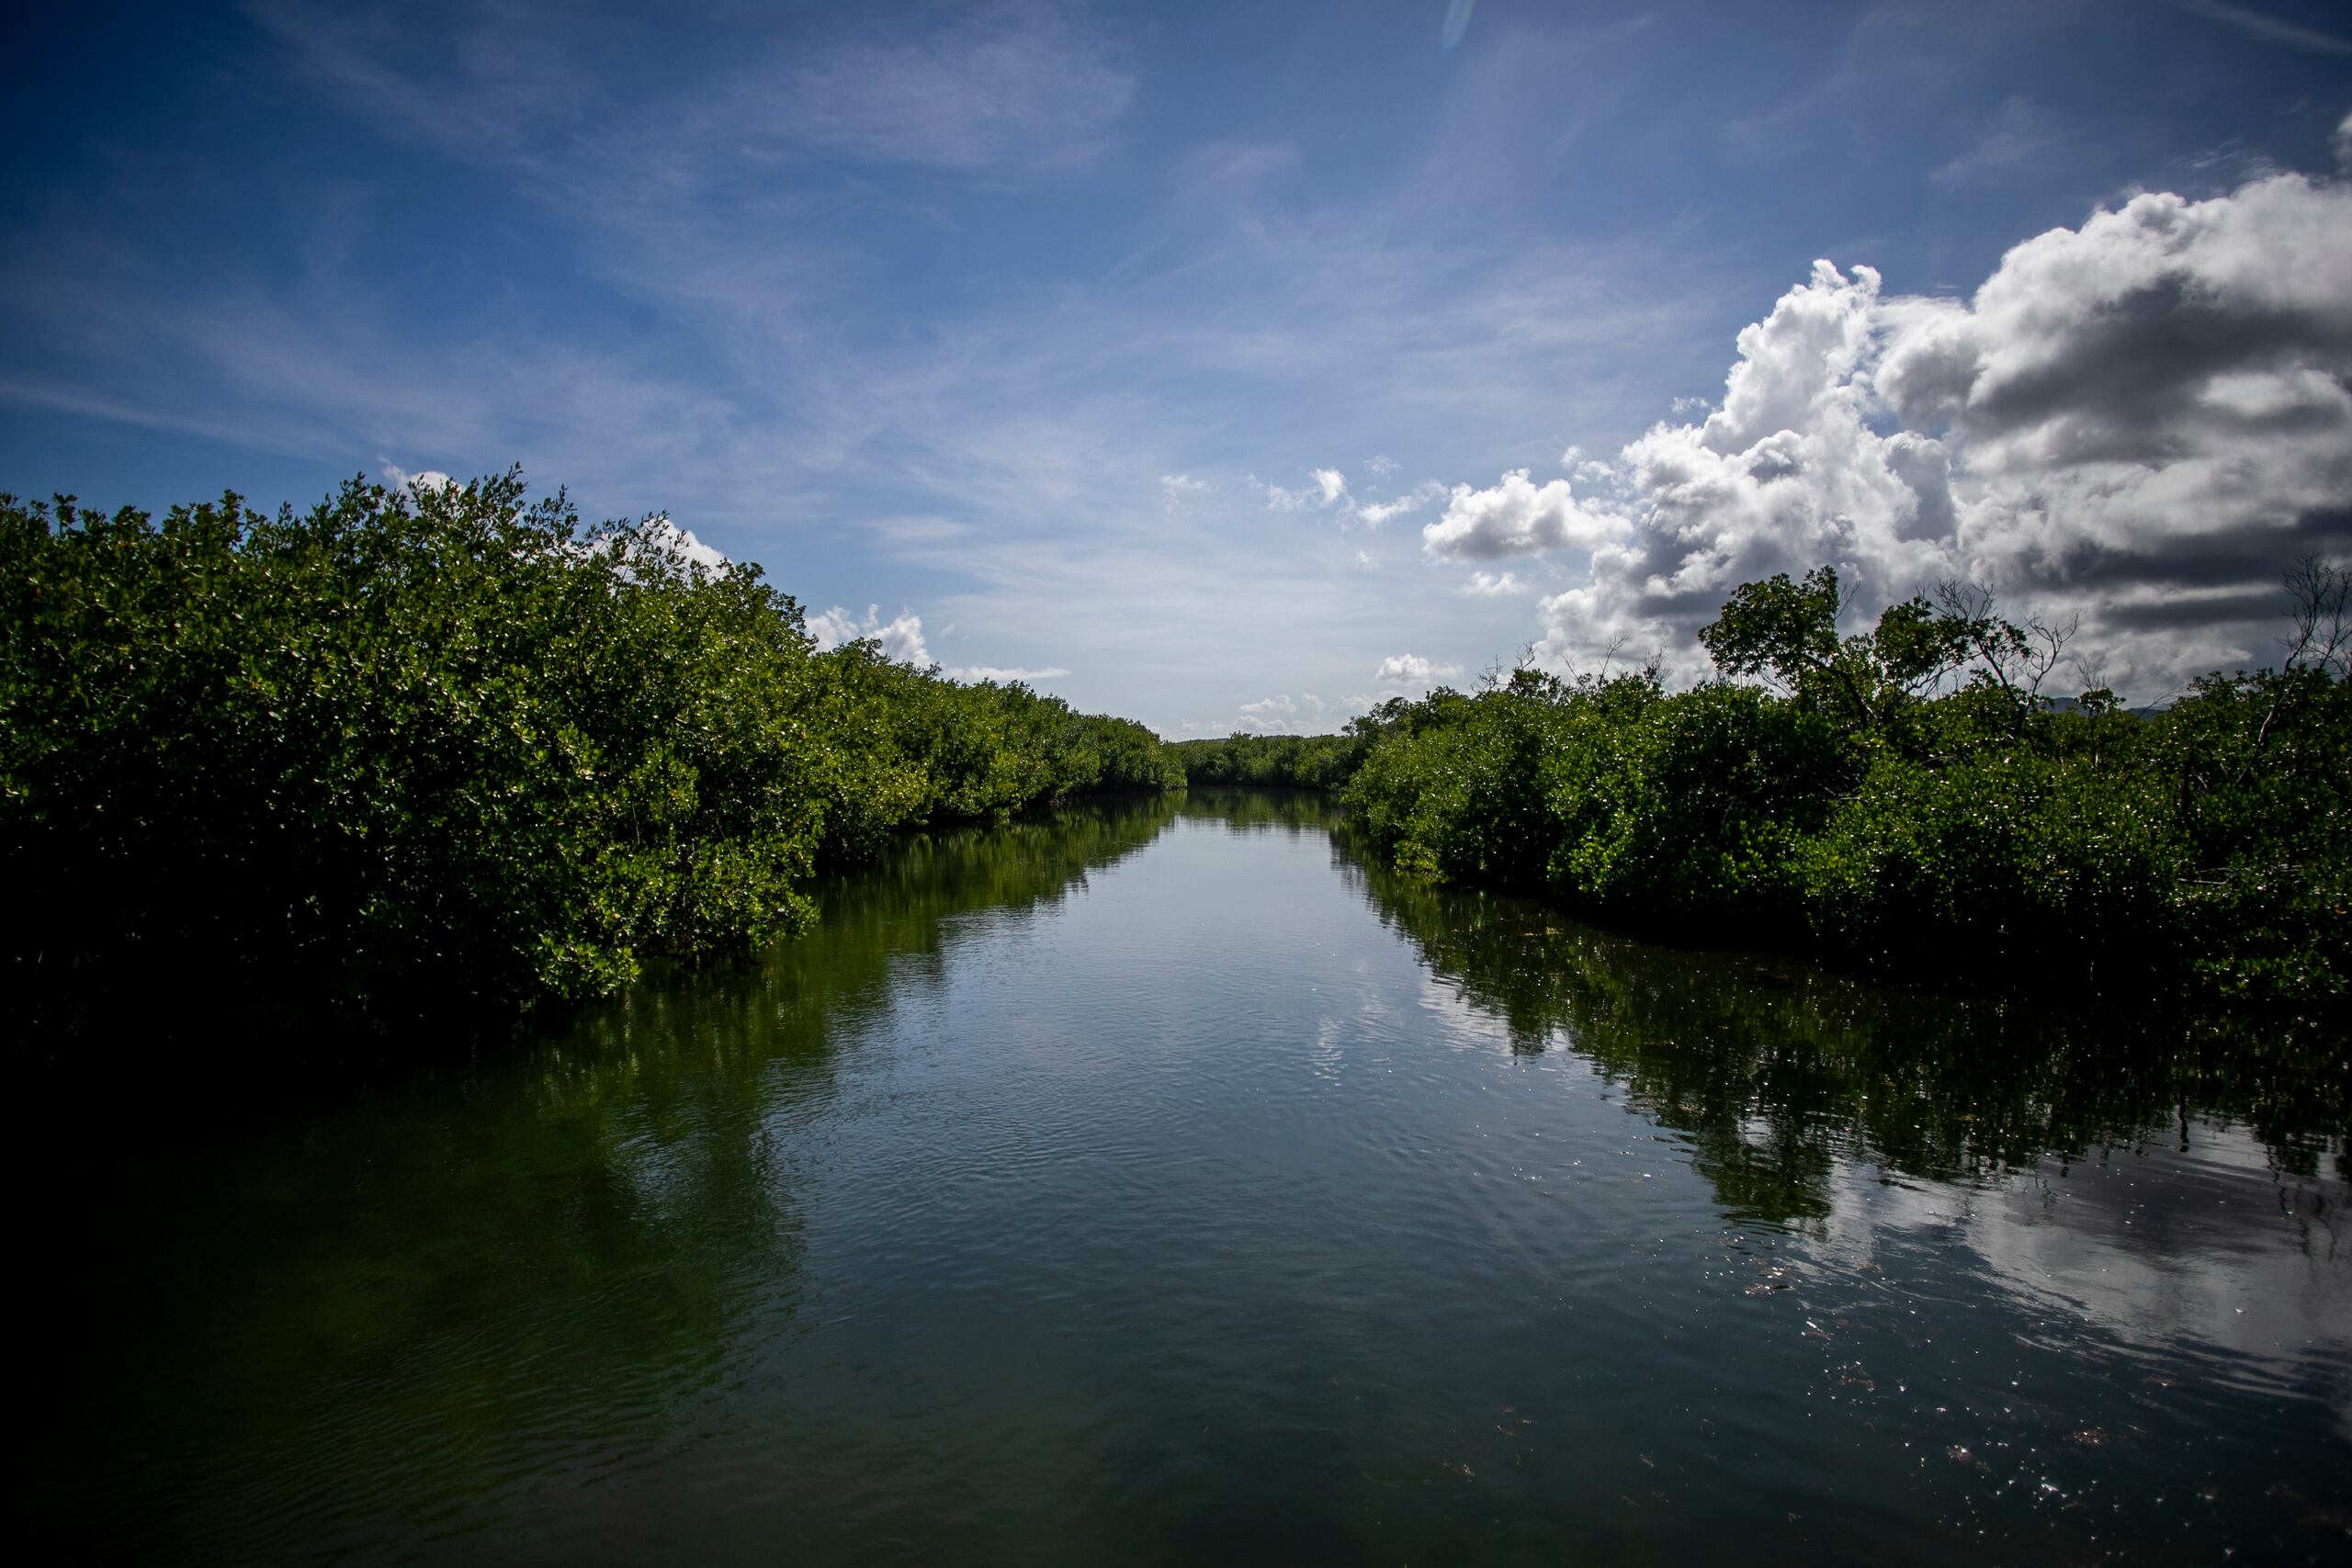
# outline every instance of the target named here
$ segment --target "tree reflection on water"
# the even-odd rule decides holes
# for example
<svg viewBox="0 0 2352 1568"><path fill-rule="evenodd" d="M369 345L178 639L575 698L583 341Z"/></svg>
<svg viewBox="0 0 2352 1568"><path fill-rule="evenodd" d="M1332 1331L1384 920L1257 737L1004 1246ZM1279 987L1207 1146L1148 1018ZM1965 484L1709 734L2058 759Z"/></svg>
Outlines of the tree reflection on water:
<svg viewBox="0 0 2352 1568"><path fill-rule="evenodd" d="M1653 1117L1692 1140L1698 1166L1733 1213L1777 1222L1827 1215L1836 1160L1860 1157L1902 1175L1939 1181L1998 1173L2051 1157L2075 1161L2095 1148L2184 1136L2190 1119L2213 1118L2250 1129L2283 1172L2310 1177L2331 1160L2342 1175L2352 1113L2352 1065L2343 1035L2292 1018L2118 1017L1886 988L1782 957L1670 948L1611 934L1524 899L1461 893L1392 872L1351 851L1343 827L1333 839L1342 874L1467 1004L1503 1021L1517 1052L1570 1047Z"/></svg>

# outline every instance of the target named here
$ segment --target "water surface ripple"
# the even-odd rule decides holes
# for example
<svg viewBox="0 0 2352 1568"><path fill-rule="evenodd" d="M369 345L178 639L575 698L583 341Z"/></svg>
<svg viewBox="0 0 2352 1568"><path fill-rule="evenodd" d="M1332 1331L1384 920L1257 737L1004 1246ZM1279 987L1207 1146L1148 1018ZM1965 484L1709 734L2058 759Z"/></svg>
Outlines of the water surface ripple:
<svg viewBox="0 0 2352 1568"><path fill-rule="evenodd" d="M650 986L517 1049L319 1098L288 1115L180 1127L40 1183L59 1406L33 1472L41 1506L107 1554L173 1560L1180 1562L1299 1558L1393 1562L2344 1562L2352 1539L2352 1258L2342 1247L2346 1153L2341 1043L2176 1021L2109 1021L1883 990L1778 958L1671 951L1596 932L1533 905L1404 883L1360 863L1321 804L1295 795L1198 795L929 840L825 889L822 927L747 969Z"/></svg>

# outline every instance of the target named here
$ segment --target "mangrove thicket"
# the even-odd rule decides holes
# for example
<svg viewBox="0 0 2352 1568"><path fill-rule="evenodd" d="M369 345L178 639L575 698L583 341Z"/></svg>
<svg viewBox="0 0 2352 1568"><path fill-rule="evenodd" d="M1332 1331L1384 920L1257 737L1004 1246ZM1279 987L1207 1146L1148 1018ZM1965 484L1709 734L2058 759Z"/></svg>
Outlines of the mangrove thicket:
<svg viewBox="0 0 2352 1568"><path fill-rule="evenodd" d="M442 489L350 481L309 511L258 512L233 494L162 515L0 499L0 861L11 1013L36 1034L128 1011L144 1022L395 1019L609 993L655 958L694 963L744 952L803 924L812 871L872 855L896 832L933 823L998 818L1071 795L1180 785L1182 767L1142 725L1084 714L1019 683L964 682L889 661L871 641L818 650L797 604L749 564L699 565L664 518L585 526L562 494L531 500L514 472Z"/></svg>

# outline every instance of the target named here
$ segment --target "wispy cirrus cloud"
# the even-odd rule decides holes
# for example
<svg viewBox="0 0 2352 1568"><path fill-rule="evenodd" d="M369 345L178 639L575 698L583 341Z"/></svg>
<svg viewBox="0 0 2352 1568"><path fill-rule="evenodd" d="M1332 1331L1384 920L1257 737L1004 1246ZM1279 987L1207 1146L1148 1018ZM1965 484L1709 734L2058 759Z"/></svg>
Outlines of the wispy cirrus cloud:
<svg viewBox="0 0 2352 1568"><path fill-rule="evenodd" d="M1497 10L1433 64L1423 18L1411 52L1336 48L1340 27L1376 35L1382 17L1091 9L1081 4L676 8L656 27L606 7L252 1L242 20L187 11L198 47L147 61L161 95L46 115L28 134L26 196L0 240L0 380L26 484L51 482L61 434L109 485L135 445L155 486L259 469L321 487L384 454L458 476L523 465L599 516L663 512L858 631L914 619L901 645L999 672L1052 671L1072 701L1156 719L1359 685L1387 648L1464 667L1491 653L1498 599L1566 583L1620 547L1641 556L1611 611L1673 631L1751 533L1714 530L1718 503L1795 521L1849 450L1858 505L1902 479L1879 446L1837 447L1827 403L1702 459L1664 440L1625 456L1671 397L1721 373L1728 338L1791 280L1785 257L1825 253L1886 264L1870 335L2014 211L2016 234L2222 150L2186 178L2201 193L2307 157L2332 56L2249 26L2159 11L2015 100L2014 59L2081 32L2068 8L1873 6L1798 26L1735 10L1703 39ZM2187 48L2236 62L2210 95L2111 136L2135 82ZM1930 422L1903 451L1924 490L1940 444L1964 535L1998 439ZM1843 378L1876 438L1902 424L1871 378L1880 344ZM1408 527L1446 573L1434 586L1368 532ZM2217 378L2200 397L2245 414L2284 383ZM1668 515L1693 528L1687 550L1644 531ZM1570 433L1609 457L1548 462ZM1333 138L1379 101L1380 135ZM1703 429L1712 411L1693 401L1667 423ZM1750 159L1717 126L1755 130ZM1499 476L1456 489L1414 479Z"/></svg>
<svg viewBox="0 0 2352 1568"><path fill-rule="evenodd" d="M1034 683L1069 676L1074 672L1066 667L1047 666L1035 669L985 665L947 667L945 673L954 679L970 682L982 682Z"/></svg>
<svg viewBox="0 0 2352 1568"><path fill-rule="evenodd" d="M1397 517L1420 510L1447 493L1445 487L1433 481L1426 481L1403 494L1385 502L1364 502L1357 503L1353 509L1354 516L1368 526L1377 527Z"/></svg>
<svg viewBox="0 0 2352 1568"><path fill-rule="evenodd" d="M851 33L789 73L776 98L775 123L789 133L859 157L960 170L1011 166L1035 171L1068 168L1090 162L1103 150L1114 125L1135 98L1136 78L1114 63L1109 38L1077 6L1001 3L956 17L936 29L875 28Z"/></svg>
<svg viewBox="0 0 2352 1568"><path fill-rule="evenodd" d="M2000 103L1970 144L1931 172L1928 178L1939 185L1956 187L2011 176L2026 166L2041 163L2064 152L2072 140L2069 131L2051 114L2024 98L2013 96Z"/></svg>
<svg viewBox="0 0 2352 1568"><path fill-rule="evenodd" d="M324 12L263 4L255 13L283 62L317 101L401 144L481 174L518 250L568 270L560 294L523 273L452 299L404 296L384 277L427 277L404 249L434 231L410 208L361 189L332 219L290 203L301 261L289 278L203 254L130 250L86 266L54 230L0 271L76 375L63 382L21 361L0 367L0 395L58 400L285 453L394 452L458 474L522 463L601 515L664 509L817 604L854 605L904 571L927 574L909 596L977 632L970 668L1078 668L1087 701L1136 708L1169 669L1212 670L1247 648L1272 667L1340 682L1387 635L1440 637L1444 601L1368 597L1378 560L1254 525L1246 473L1278 474L1303 511L1375 527L1441 499L1432 484L1397 494L1379 482L1407 449L1350 475L1315 460L1371 431L1466 431L1506 450L1546 438L1534 411L1620 406L1622 373L1598 367L1566 401L1549 383L1557 356L1674 342L1690 273L1671 301L1628 287L1661 273L1645 234L1602 241L1431 233L1419 186L1361 203L1317 200L1295 144L1226 140L1129 170L1130 255L1032 288L966 295L954 272L876 287L876 215L933 243L1004 220L999 207L1088 176L1037 152L1028 130L987 130L988 167L924 161L922 139L887 150L851 119L797 118L772 101L798 71L897 70L929 84L955 51L857 22L732 39L720 57L684 30L650 61L596 17L555 27L549 10ZM1125 73L1133 50L1074 8L988 11L942 38L1009 39L1039 60ZM1108 147L1139 108L1085 96L1056 137ZM973 82L994 94L1007 57L981 50ZM626 84L629 115L594 112Z"/></svg>
<svg viewBox="0 0 2352 1568"><path fill-rule="evenodd" d="M2236 28L2248 35L2299 50L2334 55L2352 55L2352 38L2288 21L2249 7L2225 3L2222 0L2172 0L2178 8Z"/></svg>
<svg viewBox="0 0 2352 1568"><path fill-rule="evenodd" d="M362 3L322 9L279 0L248 0L247 14L287 49L300 69L392 131L471 160L569 179L582 172L568 166L592 152L618 156L615 176L651 174L704 185L722 164L762 161L794 141L839 156L956 170L1065 170L1094 158L1135 97L1136 76L1117 62L1118 42L1080 6L1046 0L1000 0L917 28L882 15L842 19L814 35L806 27L710 34L674 28L660 51L644 51L626 28L616 28L533 6ZM616 119L582 83L628 73L640 84L628 115Z"/></svg>
<svg viewBox="0 0 2352 1568"><path fill-rule="evenodd" d="M1265 497L1268 509L1282 512L1295 512L1339 506L1348 500L1348 486L1343 473L1336 468L1317 468L1311 472L1309 484L1294 489L1251 478L1250 481Z"/></svg>
<svg viewBox="0 0 2352 1568"><path fill-rule="evenodd" d="M1382 502L1356 496L1343 471L1333 467L1312 469L1309 484L1291 489L1250 476L1250 483L1265 498L1268 510L1282 512L1328 511L1336 513L1340 518L1374 528L1426 506L1447 492L1445 487L1430 480ZM1395 470L1395 463L1386 462L1385 470L1375 471L1376 479Z"/></svg>

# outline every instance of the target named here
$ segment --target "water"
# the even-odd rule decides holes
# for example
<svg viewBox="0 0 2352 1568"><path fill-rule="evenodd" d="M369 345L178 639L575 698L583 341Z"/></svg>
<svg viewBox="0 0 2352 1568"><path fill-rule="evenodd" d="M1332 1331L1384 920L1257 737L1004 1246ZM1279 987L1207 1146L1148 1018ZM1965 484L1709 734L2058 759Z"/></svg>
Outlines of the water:
<svg viewBox="0 0 2352 1568"><path fill-rule="evenodd" d="M743 971L649 987L537 1041L232 1121L189 1109L171 1132L136 1132L90 1105L18 1140L34 1226L34 1511L107 1554L175 1560L1183 1562L1304 1558L1387 1562L2342 1561L2352 1540L2352 1256L2343 1243L2347 1120L2341 1043L1890 993L1773 957L1683 953L1606 936L1532 904L1436 890L1365 868L1311 797L1199 794L933 840L826 889L822 928Z"/></svg>

